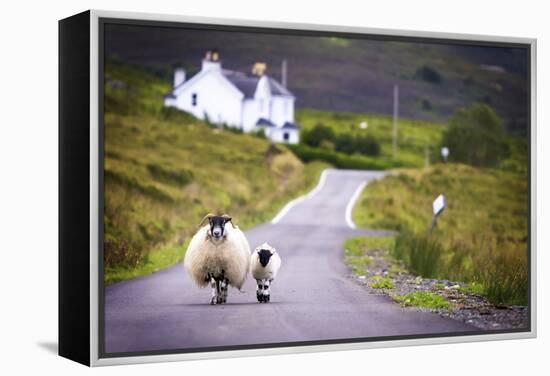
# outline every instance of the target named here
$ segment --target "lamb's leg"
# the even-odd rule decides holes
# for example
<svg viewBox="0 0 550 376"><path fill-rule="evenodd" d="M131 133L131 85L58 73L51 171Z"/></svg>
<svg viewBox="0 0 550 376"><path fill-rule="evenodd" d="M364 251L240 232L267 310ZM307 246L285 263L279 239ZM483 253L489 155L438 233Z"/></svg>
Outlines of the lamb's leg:
<svg viewBox="0 0 550 376"><path fill-rule="evenodd" d="M259 279L257 279L257 289L256 294L257 292L257 299L259 303L263 302L263 290L262 292L263 286L263 281Z"/></svg>
<svg viewBox="0 0 550 376"><path fill-rule="evenodd" d="M212 295L211 300L211 305L215 305L217 302L217 288L216 281L212 276L210 279Z"/></svg>
<svg viewBox="0 0 550 376"><path fill-rule="evenodd" d="M265 303L269 302L270 298L270 284L271 280L269 280L265 279L263 283L263 300Z"/></svg>

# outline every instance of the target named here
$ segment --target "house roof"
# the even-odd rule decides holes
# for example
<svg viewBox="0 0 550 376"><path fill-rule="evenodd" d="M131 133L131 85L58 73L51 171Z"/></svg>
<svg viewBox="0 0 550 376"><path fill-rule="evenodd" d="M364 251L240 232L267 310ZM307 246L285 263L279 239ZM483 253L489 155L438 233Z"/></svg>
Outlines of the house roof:
<svg viewBox="0 0 550 376"><path fill-rule="evenodd" d="M223 70L222 72L224 76L244 94L246 98L253 98L259 81L259 77L253 76L248 76L241 72L227 70Z"/></svg>
<svg viewBox="0 0 550 376"><path fill-rule="evenodd" d="M256 123L256 126L260 127L262 126L273 127L277 126L274 123L269 120L264 118L260 118Z"/></svg>
<svg viewBox="0 0 550 376"><path fill-rule="evenodd" d="M254 97L259 81L261 77L248 75L242 72L223 69L221 72L226 79L243 94L246 99L250 99ZM272 77L267 76L269 87L272 95L288 96L293 97L293 94ZM192 81L199 80L200 76L210 73L207 71L201 71L189 79L181 83L172 89L172 91L166 94L164 98L172 98L176 90Z"/></svg>
<svg viewBox="0 0 550 376"><path fill-rule="evenodd" d="M299 127L295 124L290 122L286 122L282 127L282 129L299 129Z"/></svg>
<svg viewBox="0 0 550 376"><path fill-rule="evenodd" d="M227 70L223 70L222 72L224 76L240 90L245 96L245 98L253 98L259 81L261 77L257 76L251 76L246 74L242 72ZM269 86L272 94L274 95L293 96L293 94L285 88L278 82L274 79L268 76L267 75Z"/></svg>
<svg viewBox="0 0 550 376"><path fill-rule="evenodd" d="M274 79L268 76L271 93L275 95L293 96L293 94L289 91L287 89Z"/></svg>

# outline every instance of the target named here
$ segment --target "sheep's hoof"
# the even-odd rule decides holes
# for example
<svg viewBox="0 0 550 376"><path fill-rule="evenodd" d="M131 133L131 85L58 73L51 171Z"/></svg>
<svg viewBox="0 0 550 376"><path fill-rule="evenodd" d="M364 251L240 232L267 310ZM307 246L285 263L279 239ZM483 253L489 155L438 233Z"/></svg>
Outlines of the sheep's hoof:
<svg viewBox="0 0 550 376"><path fill-rule="evenodd" d="M263 294L259 293L257 293L257 298L258 302L261 302L259 303L263 302Z"/></svg>
<svg viewBox="0 0 550 376"><path fill-rule="evenodd" d="M215 305L217 301L216 297L212 297L210 303L211 305Z"/></svg>
<svg viewBox="0 0 550 376"><path fill-rule="evenodd" d="M224 302L222 297L218 296L216 300L216 303L219 304L223 304Z"/></svg>
<svg viewBox="0 0 550 376"><path fill-rule="evenodd" d="M266 295L265 297L264 295L264 302L267 303L270 301L270 295Z"/></svg>

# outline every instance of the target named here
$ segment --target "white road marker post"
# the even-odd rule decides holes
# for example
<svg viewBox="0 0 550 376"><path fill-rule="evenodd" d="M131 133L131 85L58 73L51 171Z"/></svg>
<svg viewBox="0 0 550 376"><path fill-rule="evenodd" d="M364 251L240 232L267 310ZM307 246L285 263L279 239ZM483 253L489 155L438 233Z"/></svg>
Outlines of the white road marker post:
<svg viewBox="0 0 550 376"><path fill-rule="evenodd" d="M441 155L445 163L447 162L449 154L449 148L445 146L444 145L441 149Z"/></svg>
<svg viewBox="0 0 550 376"><path fill-rule="evenodd" d="M429 230L430 234L436 226L437 224L437 219L439 215L443 212L446 207L446 200L444 195L442 194L441 194L433 201L432 206L432 214L433 212L431 225Z"/></svg>

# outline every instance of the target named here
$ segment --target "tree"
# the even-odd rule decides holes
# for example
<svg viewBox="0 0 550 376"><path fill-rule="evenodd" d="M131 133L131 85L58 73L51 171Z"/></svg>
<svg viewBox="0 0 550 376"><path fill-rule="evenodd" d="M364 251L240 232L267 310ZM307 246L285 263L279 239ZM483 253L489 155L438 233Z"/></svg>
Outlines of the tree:
<svg viewBox="0 0 550 376"><path fill-rule="evenodd" d="M450 150L449 160L460 162L476 166L485 166L490 167L495 166L503 159L507 156L509 152L505 134L501 119L493 108L485 104L476 104L468 108L462 108L456 111L450 120L449 127L443 136L442 145L448 147Z"/></svg>

